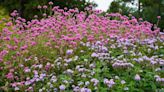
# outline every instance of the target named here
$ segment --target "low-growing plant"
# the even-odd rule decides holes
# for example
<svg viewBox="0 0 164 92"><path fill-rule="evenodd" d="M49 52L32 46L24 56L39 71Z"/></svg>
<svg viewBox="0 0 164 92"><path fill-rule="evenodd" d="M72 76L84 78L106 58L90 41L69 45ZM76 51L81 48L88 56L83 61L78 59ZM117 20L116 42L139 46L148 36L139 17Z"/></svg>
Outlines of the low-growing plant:
<svg viewBox="0 0 164 92"><path fill-rule="evenodd" d="M146 21L142 21L135 18L122 15L115 13L107 14L104 16L100 16L102 11L96 10L92 10L92 6L86 7L87 12L79 11L76 9L60 9L56 5L52 10L51 16L45 13L43 18L39 20L36 15L34 20L28 21L18 16L17 10L10 14L12 17L10 21L5 22L5 27L1 30L0 41L0 90L5 91L25 91L29 92L33 91L46 92L73 92L123 92L125 91L130 92L155 92L159 90L163 90L164 84L164 51L164 36L159 32L159 28L157 28L153 31L151 30L152 24Z"/></svg>

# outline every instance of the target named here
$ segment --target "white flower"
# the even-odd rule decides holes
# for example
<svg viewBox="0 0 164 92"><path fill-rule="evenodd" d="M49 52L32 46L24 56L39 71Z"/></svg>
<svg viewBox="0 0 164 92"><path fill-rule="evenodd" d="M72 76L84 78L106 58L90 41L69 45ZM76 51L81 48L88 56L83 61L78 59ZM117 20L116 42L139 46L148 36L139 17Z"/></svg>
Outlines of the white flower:
<svg viewBox="0 0 164 92"><path fill-rule="evenodd" d="M140 75L136 74L134 79L138 81L141 80Z"/></svg>
<svg viewBox="0 0 164 92"><path fill-rule="evenodd" d="M37 66L41 69L43 66L41 63L40 65Z"/></svg>
<svg viewBox="0 0 164 92"><path fill-rule="evenodd" d="M16 91L20 90L19 87L15 87L14 91L15 90Z"/></svg>
<svg viewBox="0 0 164 92"><path fill-rule="evenodd" d="M126 91L130 89L127 87L124 88L125 92Z"/></svg>
<svg viewBox="0 0 164 92"><path fill-rule="evenodd" d="M35 59L33 60L38 61L38 58L36 57L33 58Z"/></svg>
<svg viewBox="0 0 164 92"><path fill-rule="evenodd" d="M43 90L41 89L39 89L39 92L43 92Z"/></svg>
<svg viewBox="0 0 164 92"><path fill-rule="evenodd" d="M74 61L78 60L78 58L80 57L76 56L74 57Z"/></svg>
<svg viewBox="0 0 164 92"><path fill-rule="evenodd" d="M125 80L121 80L121 84L125 84L126 83Z"/></svg>

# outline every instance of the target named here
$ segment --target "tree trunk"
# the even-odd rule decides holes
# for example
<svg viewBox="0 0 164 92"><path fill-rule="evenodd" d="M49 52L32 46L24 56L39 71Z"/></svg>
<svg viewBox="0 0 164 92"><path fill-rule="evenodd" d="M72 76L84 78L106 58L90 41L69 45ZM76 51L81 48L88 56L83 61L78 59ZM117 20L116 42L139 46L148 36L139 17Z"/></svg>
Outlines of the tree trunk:
<svg viewBox="0 0 164 92"><path fill-rule="evenodd" d="M24 6L25 0L20 0L20 11L19 12L21 17L23 17L24 13Z"/></svg>
<svg viewBox="0 0 164 92"><path fill-rule="evenodd" d="M159 0L158 5L158 14L160 17L161 13L161 0Z"/></svg>
<svg viewBox="0 0 164 92"><path fill-rule="evenodd" d="M138 14L140 18L141 16L141 11L140 13L141 9L141 4L140 0L138 0Z"/></svg>

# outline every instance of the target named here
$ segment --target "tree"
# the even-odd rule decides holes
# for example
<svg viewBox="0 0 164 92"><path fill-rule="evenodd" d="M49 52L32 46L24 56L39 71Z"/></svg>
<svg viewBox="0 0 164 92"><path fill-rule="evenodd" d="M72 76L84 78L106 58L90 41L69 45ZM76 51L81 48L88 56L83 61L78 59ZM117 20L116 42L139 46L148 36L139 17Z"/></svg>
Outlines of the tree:
<svg viewBox="0 0 164 92"><path fill-rule="evenodd" d="M113 10L117 10L117 13L120 8L123 12L122 13L127 15L127 14L131 13L134 16L139 18L141 17L145 20L149 21L155 24L156 24L157 20L157 16L161 16L161 18L158 26L161 28L161 32L164 28L164 25L163 27L164 21L164 0L114 0L111 4L108 10L109 13L109 11L112 12L116 12ZM137 9L131 9L131 7L129 7L125 6L125 5L130 3L134 5L134 2L137 2ZM115 6L116 5L118 6Z"/></svg>
<svg viewBox="0 0 164 92"><path fill-rule="evenodd" d="M93 3L89 2L85 1L87 0L18 0L20 1L16 0L0 0L0 5L4 7L10 12L11 12L16 9L17 10L19 11L21 17L23 17L27 19L29 19L33 18L34 15L39 14L39 10L37 8L38 5L44 5L48 4L49 1L52 1L54 3L53 6L60 6L60 8L62 8L67 7L68 9L71 8L78 8L80 10L84 10L85 7Z"/></svg>
<svg viewBox="0 0 164 92"><path fill-rule="evenodd" d="M128 6L126 2L128 1L130 0L125 0L127 1L125 2L121 0L114 0L109 7L110 8L106 11L109 13L113 12L111 13L117 13L118 12L124 15L128 15L130 13L134 12L134 9Z"/></svg>

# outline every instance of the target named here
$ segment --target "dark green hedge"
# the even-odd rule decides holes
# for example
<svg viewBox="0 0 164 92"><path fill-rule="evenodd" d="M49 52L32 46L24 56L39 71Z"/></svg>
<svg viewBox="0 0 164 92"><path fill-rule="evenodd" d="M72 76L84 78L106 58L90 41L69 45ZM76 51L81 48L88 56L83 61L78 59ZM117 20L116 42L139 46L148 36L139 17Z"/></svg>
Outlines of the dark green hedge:
<svg viewBox="0 0 164 92"><path fill-rule="evenodd" d="M63 7L72 8L78 8L80 10L84 10L84 7L88 6L91 3L84 1L86 0L0 0L0 5L4 7L10 12L12 12L14 10L18 10L21 16L27 19L29 19L33 18L33 16L37 14L37 15L41 13L40 12L37 8L38 5L48 5L48 2L52 1L54 3L53 6L60 6L60 8L65 8Z"/></svg>

